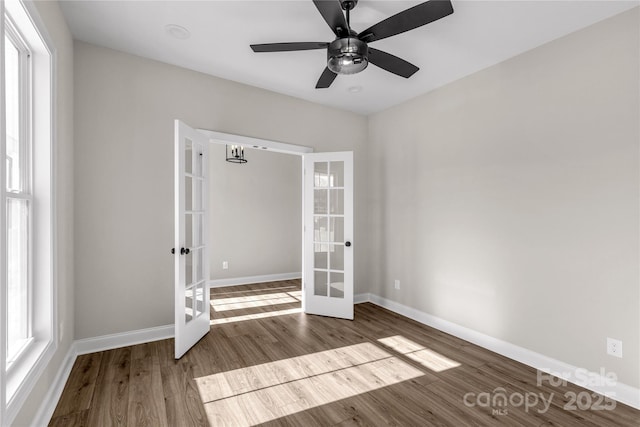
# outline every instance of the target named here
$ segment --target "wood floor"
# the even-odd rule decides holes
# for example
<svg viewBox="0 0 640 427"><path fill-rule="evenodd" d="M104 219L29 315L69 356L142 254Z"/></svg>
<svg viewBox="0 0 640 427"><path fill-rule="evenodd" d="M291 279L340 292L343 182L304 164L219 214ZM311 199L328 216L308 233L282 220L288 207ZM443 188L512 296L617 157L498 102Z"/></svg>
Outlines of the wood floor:
<svg viewBox="0 0 640 427"><path fill-rule="evenodd" d="M606 399L599 403L603 407L616 406L611 410L595 410L598 396L570 384L554 388L547 382L537 386L536 370L368 303L356 305L354 322L301 314L299 281L283 281L271 283L212 289L212 324L210 333L177 362L173 357L173 340L166 340L85 355L78 357L51 421L50 426L232 426L255 425L312 426L398 425L403 426L636 426L640 425L640 411ZM591 409L581 411L571 397L581 394L583 408L588 394Z"/></svg>

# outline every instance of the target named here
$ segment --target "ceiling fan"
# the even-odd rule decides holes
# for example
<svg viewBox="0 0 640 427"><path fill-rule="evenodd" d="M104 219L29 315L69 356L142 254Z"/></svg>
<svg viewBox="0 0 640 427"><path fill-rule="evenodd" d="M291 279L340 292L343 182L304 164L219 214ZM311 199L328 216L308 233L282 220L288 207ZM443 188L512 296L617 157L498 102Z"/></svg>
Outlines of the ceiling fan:
<svg viewBox="0 0 640 427"><path fill-rule="evenodd" d="M416 66L400 58L380 50L368 46L369 43L399 34L419 27L440 19L453 13L453 8L449 0L430 0L396 14L378 23L359 33L350 28L350 12L356 5L359 0L312 0L316 7L337 37L333 42L298 42L255 44L251 45L253 52L276 52L321 49L327 49L327 66L321 75L315 88L328 88L339 74L355 74L365 69L369 62L391 73L408 78L420 69Z"/></svg>

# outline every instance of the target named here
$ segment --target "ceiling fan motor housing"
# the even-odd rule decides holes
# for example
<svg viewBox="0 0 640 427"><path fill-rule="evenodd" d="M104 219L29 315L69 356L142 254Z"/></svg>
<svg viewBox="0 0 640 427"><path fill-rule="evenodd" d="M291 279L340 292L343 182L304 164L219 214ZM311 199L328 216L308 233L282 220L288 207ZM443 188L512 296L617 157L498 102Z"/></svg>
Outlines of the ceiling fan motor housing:
<svg viewBox="0 0 640 427"><path fill-rule="evenodd" d="M337 74L355 74L365 69L368 65L368 47L366 43L354 37L339 38L330 43L327 50L327 65L330 70Z"/></svg>

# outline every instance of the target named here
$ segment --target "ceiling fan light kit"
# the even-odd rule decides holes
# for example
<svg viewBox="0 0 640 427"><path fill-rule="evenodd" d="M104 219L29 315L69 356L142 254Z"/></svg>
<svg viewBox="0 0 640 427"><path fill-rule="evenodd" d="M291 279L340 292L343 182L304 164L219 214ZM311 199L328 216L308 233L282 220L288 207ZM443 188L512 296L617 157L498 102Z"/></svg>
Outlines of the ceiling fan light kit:
<svg viewBox="0 0 640 427"><path fill-rule="evenodd" d="M346 37L337 39L330 43L327 49L327 67L333 72L337 74L343 74L347 75L362 72L368 65L368 47L366 43L354 37Z"/></svg>
<svg viewBox="0 0 640 427"><path fill-rule="evenodd" d="M408 78L420 69L417 66L386 52L369 47L369 43L399 34L419 27L454 13L450 0L431 0L420 4L390 17L372 26L360 33L355 32L350 26L350 12L357 4L358 0L313 0L314 4L337 38L330 43L322 42L297 42L258 44L251 45L253 52L277 52L320 49L327 49L327 66L316 83L316 88L328 88L339 74L349 75L361 72L371 63L391 73Z"/></svg>

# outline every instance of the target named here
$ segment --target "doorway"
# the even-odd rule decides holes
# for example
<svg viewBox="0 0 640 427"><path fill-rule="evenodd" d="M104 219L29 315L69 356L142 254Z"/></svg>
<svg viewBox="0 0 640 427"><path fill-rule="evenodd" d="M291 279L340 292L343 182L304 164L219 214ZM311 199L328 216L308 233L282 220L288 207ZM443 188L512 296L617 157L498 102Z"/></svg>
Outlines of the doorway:
<svg viewBox="0 0 640 427"><path fill-rule="evenodd" d="M210 309L210 294L207 286L207 292L193 292L194 286L197 290L203 285L193 282L194 278L201 279L206 271L206 281L210 280L209 273L209 252L210 244L208 236L208 205L206 201L209 182L209 172L201 164L207 161L211 144L267 150L301 157L302 175L302 294L302 309L305 313L353 319L353 152L313 153L311 148L307 147L201 129L196 130L176 119L175 124L175 273L175 308L176 360L209 331ZM186 242L203 239L201 247L194 248L198 256L197 261L185 262L192 250ZM194 227L194 214L203 218L198 227ZM187 223L191 224L191 228L184 227Z"/></svg>

